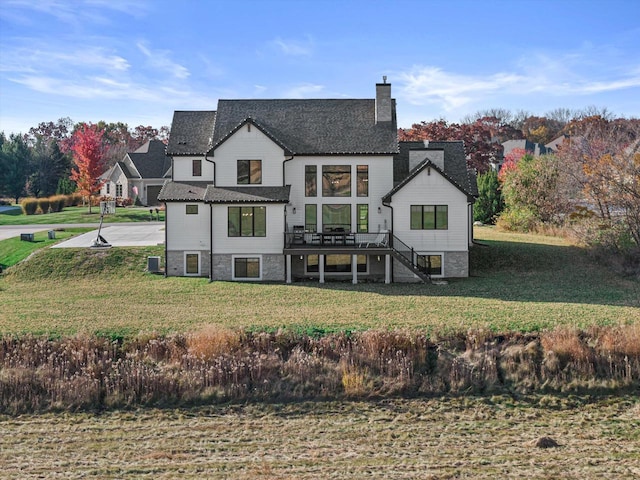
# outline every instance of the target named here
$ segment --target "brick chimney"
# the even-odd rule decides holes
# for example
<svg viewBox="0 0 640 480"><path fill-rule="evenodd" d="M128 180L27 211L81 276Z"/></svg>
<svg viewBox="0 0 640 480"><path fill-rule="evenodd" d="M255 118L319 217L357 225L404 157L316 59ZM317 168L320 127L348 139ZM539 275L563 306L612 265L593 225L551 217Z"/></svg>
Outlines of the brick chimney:
<svg viewBox="0 0 640 480"><path fill-rule="evenodd" d="M383 75L383 83L376 83L376 112L375 119L376 123L392 121L392 111L391 88L391 84L386 83L387 77Z"/></svg>

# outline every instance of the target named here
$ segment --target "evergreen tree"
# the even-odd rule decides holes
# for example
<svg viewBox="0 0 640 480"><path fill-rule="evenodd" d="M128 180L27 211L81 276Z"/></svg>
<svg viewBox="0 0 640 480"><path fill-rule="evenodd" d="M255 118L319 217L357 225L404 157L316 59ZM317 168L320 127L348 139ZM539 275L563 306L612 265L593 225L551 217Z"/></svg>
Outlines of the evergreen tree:
<svg viewBox="0 0 640 480"><path fill-rule="evenodd" d="M0 163L0 193L14 198L17 205L20 196L24 194L30 167L30 151L22 136L13 134L7 139L2 132Z"/></svg>
<svg viewBox="0 0 640 480"><path fill-rule="evenodd" d="M502 197L497 172L491 169L485 173L479 175L477 180L478 186L479 196L474 205L474 220L490 224L495 223L495 220L505 206Z"/></svg>

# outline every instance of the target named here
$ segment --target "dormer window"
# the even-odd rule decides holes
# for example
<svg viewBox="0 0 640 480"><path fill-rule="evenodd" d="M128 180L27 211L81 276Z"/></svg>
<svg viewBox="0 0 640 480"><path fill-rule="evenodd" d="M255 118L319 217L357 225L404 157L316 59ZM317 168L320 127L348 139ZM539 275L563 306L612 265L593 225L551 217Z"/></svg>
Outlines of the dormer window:
<svg viewBox="0 0 640 480"><path fill-rule="evenodd" d="M262 171L261 160L237 160L237 184L262 184Z"/></svg>

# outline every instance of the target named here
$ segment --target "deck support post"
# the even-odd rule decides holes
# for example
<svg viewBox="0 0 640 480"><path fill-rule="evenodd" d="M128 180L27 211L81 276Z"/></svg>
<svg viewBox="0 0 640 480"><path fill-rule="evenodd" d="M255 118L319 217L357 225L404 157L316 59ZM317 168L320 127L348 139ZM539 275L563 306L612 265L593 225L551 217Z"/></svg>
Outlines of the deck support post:
<svg viewBox="0 0 640 480"><path fill-rule="evenodd" d="M321 254L320 253L318 260L319 266L318 264L319 270L319 283L323 284L324 282L325 284L324 271L324 263L325 255Z"/></svg>
<svg viewBox="0 0 640 480"><path fill-rule="evenodd" d="M291 263L291 255L287 254L289 255L286 255L286 283L291 285L292 281Z"/></svg>
<svg viewBox="0 0 640 480"><path fill-rule="evenodd" d="M352 260L351 262L352 274L352 281L353 285L358 283L357 274L357 254L356 256L355 254L351 256Z"/></svg>
<svg viewBox="0 0 640 480"><path fill-rule="evenodd" d="M388 253L385 256L385 284L390 284L391 282L391 257Z"/></svg>

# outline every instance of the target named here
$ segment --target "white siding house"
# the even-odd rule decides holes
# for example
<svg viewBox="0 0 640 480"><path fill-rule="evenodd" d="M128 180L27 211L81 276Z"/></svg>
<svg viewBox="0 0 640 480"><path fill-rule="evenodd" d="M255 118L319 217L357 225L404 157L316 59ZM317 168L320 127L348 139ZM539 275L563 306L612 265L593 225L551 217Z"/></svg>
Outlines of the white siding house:
<svg viewBox="0 0 640 480"><path fill-rule="evenodd" d="M212 280L287 281L315 278L322 282L331 278L357 281L422 281L434 276L468 276L469 206L473 201L475 177L467 170L461 141L427 147L421 142L398 145L395 106L389 83L376 84L376 99L302 100L220 100L216 111L175 111L167 153L173 160L172 177L158 197L166 203L166 275L205 275ZM438 228L415 226L415 206L438 206Z"/></svg>
<svg viewBox="0 0 640 480"><path fill-rule="evenodd" d="M139 203L143 205L158 205L158 195L163 185L171 176L171 159L165 155L165 144L159 140L150 140L133 152L127 153L121 162L118 162L105 172L101 177L105 182L101 188L101 196L115 199L118 203L133 204L137 198Z"/></svg>

